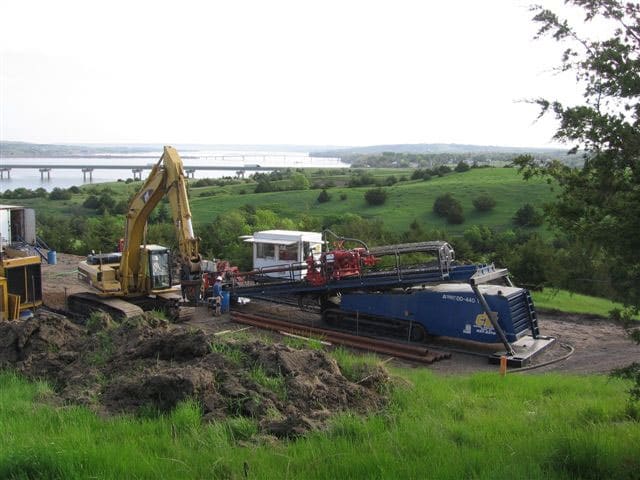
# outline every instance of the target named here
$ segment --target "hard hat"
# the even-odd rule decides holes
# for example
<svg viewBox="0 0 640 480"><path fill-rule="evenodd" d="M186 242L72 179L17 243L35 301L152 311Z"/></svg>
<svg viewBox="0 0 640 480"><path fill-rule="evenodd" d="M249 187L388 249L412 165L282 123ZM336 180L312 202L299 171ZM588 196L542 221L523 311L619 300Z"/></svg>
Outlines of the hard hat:
<svg viewBox="0 0 640 480"><path fill-rule="evenodd" d="M219 275L216 279L216 281L222 281L222 277L220 276Z"/></svg>

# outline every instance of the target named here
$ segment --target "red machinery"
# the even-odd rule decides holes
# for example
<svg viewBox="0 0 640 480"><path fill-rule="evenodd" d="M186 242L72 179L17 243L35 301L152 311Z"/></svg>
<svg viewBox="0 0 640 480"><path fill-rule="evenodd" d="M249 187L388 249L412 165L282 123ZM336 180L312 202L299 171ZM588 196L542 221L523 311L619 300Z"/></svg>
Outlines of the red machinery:
<svg viewBox="0 0 640 480"><path fill-rule="evenodd" d="M215 281L216 277L221 276L226 281L233 279L237 282L243 282L244 278L240 272L238 266L232 266L227 260L218 260L216 263L216 271L212 272L204 272L202 278L202 285L203 297L207 297L207 292L209 292Z"/></svg>
<svg viewBox="0 0 640 480"><path fill-rule="evenodd" d="M343 242L336 243L336 249L328 252L323 252L319 260L314 259L311 255L307 260L307 270L306 279L309 284L316 286L324 285L330 281L361 275L363 266L373 266L380 260L366 249L361 247L349 250L342 249Z"/></svg>

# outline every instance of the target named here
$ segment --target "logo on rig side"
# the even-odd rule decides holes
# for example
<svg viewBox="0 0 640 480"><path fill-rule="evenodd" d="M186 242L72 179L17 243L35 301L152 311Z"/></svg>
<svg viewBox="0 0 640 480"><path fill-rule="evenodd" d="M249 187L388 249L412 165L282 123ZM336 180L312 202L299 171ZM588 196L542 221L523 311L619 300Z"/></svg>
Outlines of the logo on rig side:
<svg viewBox="0 0 640 480"><path fill-rule="evenodd" d="M495 335L496 333L492 323L488 315L484 312L477 315L475 321L474 325L476 333L486 334L491 335ZM495 312L491 312L496 316L496 320L499 313Z"/></svg>

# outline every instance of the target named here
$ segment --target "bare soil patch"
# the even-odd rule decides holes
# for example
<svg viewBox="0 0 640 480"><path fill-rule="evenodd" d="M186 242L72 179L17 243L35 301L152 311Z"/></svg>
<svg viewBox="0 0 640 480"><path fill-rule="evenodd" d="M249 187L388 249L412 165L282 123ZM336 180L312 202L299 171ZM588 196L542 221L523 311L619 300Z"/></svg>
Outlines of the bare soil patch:
<svg viewBox="0 0 640 480"><path fill-rule="evenodd" d="M201 406L204 419L211 420L234 416L249 417L257 421L262 432L280 437L293 437L312 429L322 428L334 413L346 410L367 413L379 410L386 404L385 389L388 377L381 367L372 367L367 384L354 383L343 376L335 360L323 351L294 349L279 343L268 344L260 341L245 341L223 340L197 328L177 328L149 316L115 326L108 320L92 323L90 329L76 325L64 317L42 309L31 319L0 323L0 368L12 368L31 378L42 378L51 382L63 403L83 404L103 414L169 412L180 402L187 399L195 399Z"/></svg>

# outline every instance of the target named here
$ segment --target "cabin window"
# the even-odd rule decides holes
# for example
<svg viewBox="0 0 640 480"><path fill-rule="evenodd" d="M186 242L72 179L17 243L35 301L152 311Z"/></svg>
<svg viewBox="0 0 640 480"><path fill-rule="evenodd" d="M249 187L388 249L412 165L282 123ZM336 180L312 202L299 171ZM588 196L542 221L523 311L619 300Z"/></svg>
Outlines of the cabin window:
<svg viewBox="0 0 640 480"><path fill-rule="evenodd" d="M298 261L298 244L293 244L291 245L279 245L279 260L292 261Z"/></svg>
<svg viewBox="0 0 640 480"><path fill-rule="evenodd" d="M256 243L256 258L267 259L275 259L275 247L273 244L261 243Z"/></svg>

